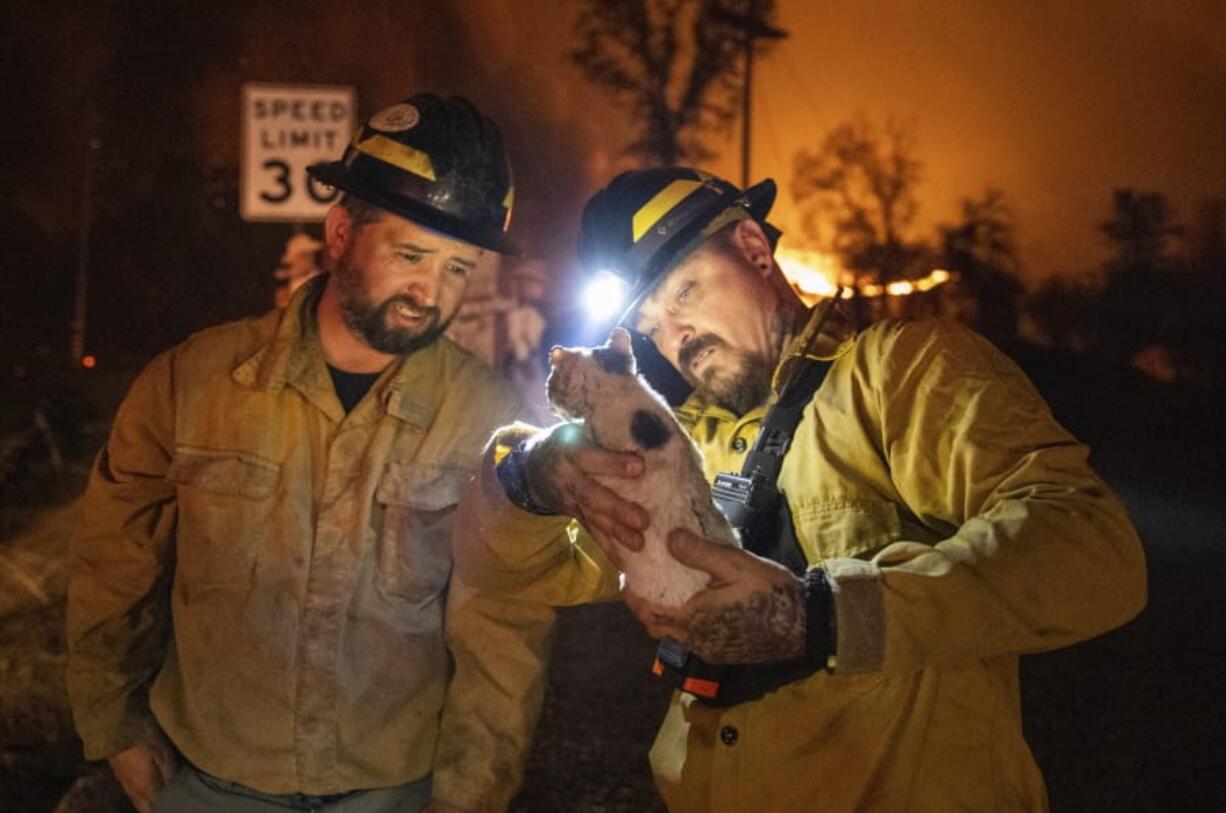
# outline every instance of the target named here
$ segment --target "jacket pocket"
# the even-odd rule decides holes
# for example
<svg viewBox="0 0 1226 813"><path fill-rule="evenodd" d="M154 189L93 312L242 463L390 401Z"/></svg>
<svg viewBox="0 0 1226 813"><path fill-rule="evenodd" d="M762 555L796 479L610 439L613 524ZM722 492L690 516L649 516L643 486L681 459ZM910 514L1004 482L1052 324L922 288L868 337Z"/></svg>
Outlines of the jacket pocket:
<svg viewBox="0 0 1226 813"><path fill-rule="evenodd" d="M896 506L886 501L854 498L841 498L799 505L792 509L798 535L812 563L819 563L824 559L842 557L866 557L882 547L900 539L902 535L900 518Z"/></svg>
<svg viewBox="0 0 1226 813"><path fill-rule="evenodd" d="M248 453L187 447L178 447L165 478L177 486L178 519L176 533L177 568L176 579L187 591L185 599L204 587L251 584L263 537L274 512L274 497L280 477L280 465Z"/></svg>
<svg viewBox="0 0 1226 813"><path fill-rule="evenodd" d="M469 471L428 464L408 464L390 463L377 487L375 499L383 507L383 520L376 551L375 587L384 595L414 602L425 602L437 596L446 585L452 565L450 536L453 515L463 489L471 476Z"/></svg>

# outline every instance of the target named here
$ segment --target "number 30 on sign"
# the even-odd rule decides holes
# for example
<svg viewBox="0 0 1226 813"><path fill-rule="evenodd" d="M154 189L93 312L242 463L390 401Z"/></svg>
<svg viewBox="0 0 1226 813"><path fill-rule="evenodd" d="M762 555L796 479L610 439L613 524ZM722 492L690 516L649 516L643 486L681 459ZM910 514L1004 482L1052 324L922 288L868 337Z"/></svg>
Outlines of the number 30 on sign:
<svg viewBox="0 0 1226 813"><path fill-rule="evenodd" d="M335 160L340 157L352 133L356 116L354 90L348 87L250 83L243 86L242 165L240 188L240 213L248 221L295 222L320 220L337 196L337 191L310 178L306 170L312 163Z"/></svg>

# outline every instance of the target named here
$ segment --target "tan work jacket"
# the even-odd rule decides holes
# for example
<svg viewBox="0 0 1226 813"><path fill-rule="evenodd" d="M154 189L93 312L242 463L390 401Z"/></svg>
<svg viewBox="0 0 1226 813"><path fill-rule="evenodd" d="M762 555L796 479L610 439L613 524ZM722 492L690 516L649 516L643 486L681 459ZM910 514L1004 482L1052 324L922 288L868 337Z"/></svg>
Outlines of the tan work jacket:
<svg viewBox="0 0 1226 813"><path fill-rule="evenodd" d="M804 413L780 477L805 555L834 579L838 666L739 707L714 710L677 693L650 754L657 783L671 811L1032 811L1047 808L1044 784L1021 732L1017 655L1061 647L1113 628L1137 614L1146 599L1143 551L1122 506L1087 465L1087 449L1060 427L1022 372L987 342L960 326L932 321L884 321L852 339L813 335L814 321L777 371L777 381L802 354L834 358L826 380ZM457 569L471 583L561 604L611 597L617 589L607 560L586 535L564 527L565 519L533 517L508 503L491 471L493 461L514 439L516 431L506 429L490 448L477 485L465 498L456 535ZM758 433L765 409L740 417L692 400L678 411L705 457L707 475L738 470Z"/></svg>
<svg viewBox="0 0 1226 813"><path fill-rule="evenodd" d="M347 416L335 395L316 332L314 313L325 278L300 288L286 310L204 331L157 358L139 376L121 407L83 499L81 531L73 544L68 613L69 686L74 716L89 758L103 758L140 741L151 714L189 760L210 773L268 793L325 794L404 783L434 771L435 796L466 808L500 810L518 783L526 744L540 700L538 652L549 629L549 610L517 610L458 584L445 592L451 567L450 530L457 501L493 428L517 415L518 397L477 359L443 339L391 365ZM475 677L505 660L510 664L499 672L506 694L468 690ZM457 670L448 692L449 646Z"/></svg>

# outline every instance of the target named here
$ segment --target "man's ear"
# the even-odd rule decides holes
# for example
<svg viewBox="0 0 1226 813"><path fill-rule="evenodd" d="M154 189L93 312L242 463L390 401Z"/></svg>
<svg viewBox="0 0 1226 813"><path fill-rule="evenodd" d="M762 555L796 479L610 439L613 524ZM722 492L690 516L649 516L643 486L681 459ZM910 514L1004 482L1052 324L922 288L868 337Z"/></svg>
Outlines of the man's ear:
<svg viewBox="0 0 1226 813"><path fill-rule="evenodd" d="M328 256L334 261L339 260L344 253L353 235L353 221L347 210L338 204L334 204L325 215L324 224L324 237Z"/></svg>
<svg viewBox="0 0 1226 813"><path fill-rule="evenodd" d="M773 253L770 242L760 224L751 218L747 218L736 222L732 236L734 245L738 248L746 260L765 277L771 273L774 264Z"/></svg>

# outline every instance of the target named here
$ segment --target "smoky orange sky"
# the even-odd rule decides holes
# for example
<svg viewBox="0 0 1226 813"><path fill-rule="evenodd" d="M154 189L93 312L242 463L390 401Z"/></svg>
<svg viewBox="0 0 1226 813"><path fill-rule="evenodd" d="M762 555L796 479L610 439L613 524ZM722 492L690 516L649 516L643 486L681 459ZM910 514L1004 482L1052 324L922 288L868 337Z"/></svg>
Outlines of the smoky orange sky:
<svg viewBox="0 0 1226 813"><path fill-rule="evenodd" d="M755 62L754 177L776 177L782 190L777 214L785 230L795 225L789 189L792 157L801 147L816 145L827 130L859 112L878 123L891 117L915 124L918 155L925 164L919 230L955 216L959 199L994 185L1004 190L1018 218L1020 255L1028 282L1056 273L1085 273L1100 262L1106 250L1095 226L1108 216L1112 188L1134 187L1167 193L1184 220L1198 199L1226 196L1226 3L1214 0L1163 2L1135 0L982 0L862 0L831 2L780 0L777 21L791 36ZM573 3L471 0L460 4L476 54L488 53L516 67L499 75L593 148L588 183L599 184L623 165L618 153L630 137L629 118L610 106L603 91L584 81L567 60L575 14ZM738 124L709 168L739 179Z"/></svg>
<svg viewBox="0 0 1226 813"><path fill-rule="evenodd" d="M777 23L791 34L756 61L753 176L776 178L782 192L773 218L788 232L784 245L799 243L790 191L792 158L800 148L816 146L827 131L859 113L878 124L892 117L914 125L923 173L919 235L956 216L959 200L993 185L1002 188L1017 215L1021 264L1028 283L1052 274L1083 274L1098 266L1108 251L1095 226L1108 216L1113 188L1130 187L1168 194L1180 219L1189 221L1198 200L1226 196L1226 0L779 0ZM159 48L139 26L119 26L122 9L91 3L66 17L43 5L12 15L25 49L12 61L27 107L44 101L34 127L10 128L23 171L6 173L27 207L47 225L75 222L89 112L134 119L130 132L179 146L191 135L190 158L217 167L237 165L239 92L243 81L355 84L363 116L420 88L465 94L501 123L521 179L514 224L553 265L571 261L581 200L632 162L622 152L636 132L629 117L572 65L577 0L389 0L352 5L313 0L294 5L230 1L234 9L201 9ZM102 156L114 183L153 185L158 151L125 148L131 133L116 128ZM707 168L739 180L739 123L710 144L722 153ZM188 11L163 12L168 25ZM182 69L183 51L192 56L190 70Z"/></svg>

